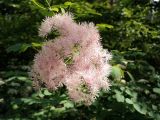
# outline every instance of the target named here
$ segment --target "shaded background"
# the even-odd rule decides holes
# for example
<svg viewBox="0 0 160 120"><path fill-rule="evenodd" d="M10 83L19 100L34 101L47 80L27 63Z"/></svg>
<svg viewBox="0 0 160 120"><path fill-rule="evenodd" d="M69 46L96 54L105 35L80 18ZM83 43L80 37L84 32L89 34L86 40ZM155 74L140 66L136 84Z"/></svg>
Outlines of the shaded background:
<svg viewBox="0 0 160 120"><path fill-rule="evenodd" d="M160 120L160 40L160 2L156 0L79 0L29 0L1 0L0 3L0 79L0 119L5 120L29 120L27 119L40 120L66 119L75 120L154 120ZM62 13L68 10L74 14L75 21L80 22L86 21L89 22L94 22L100 31L102 39L103 47L112 52L113 58L111 62L112 66L112 72L110 76L112 86L109 91L101 91L100 96L92 105L88 107L81 104L76 104L69 100L64 87L61 89L55 92L43 88L39 91L33 90L32 83L28 76L34 56L41 47L44 40L38 37L38 28L42 19L46 16L52 16L57 13ZM46 38L51 39L55 38L56 34L54 31Z"/></svg>

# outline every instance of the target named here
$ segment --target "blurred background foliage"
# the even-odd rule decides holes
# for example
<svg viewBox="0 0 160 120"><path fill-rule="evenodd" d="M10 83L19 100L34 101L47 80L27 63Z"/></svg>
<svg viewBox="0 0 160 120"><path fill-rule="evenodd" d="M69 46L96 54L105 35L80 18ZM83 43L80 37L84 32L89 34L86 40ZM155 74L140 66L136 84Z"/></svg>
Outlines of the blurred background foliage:
<svg viewBox="0 0 160 120"><path fill-rule="evenodd" d="M3 120L29 120L27 119L40 120L66 119L75 120L154 120L160 120L160 40L160 2L152 0L69 0L71 1L63 0L0 0L0 53L1 54L0 61L0 119ZM71 101L66 94L65 87L55 92L44 88L39 91L35 91L32 86L32 80L29 79L28 74L34 56L41 47L44 40L38 37L38 28L42 19L46 16L52 16L57 13L63 13L67 11L72 12L76 21L81 22L86 21L95 23L100 31L102 38L103 46L113 53L112 66L112 72L110 77L112 86L109 91L102 91L99 98L92 105L87 107L82 104L76 104ZM57 34L53 31L52 35L48 36L48 39L54 38Z"/></svg>

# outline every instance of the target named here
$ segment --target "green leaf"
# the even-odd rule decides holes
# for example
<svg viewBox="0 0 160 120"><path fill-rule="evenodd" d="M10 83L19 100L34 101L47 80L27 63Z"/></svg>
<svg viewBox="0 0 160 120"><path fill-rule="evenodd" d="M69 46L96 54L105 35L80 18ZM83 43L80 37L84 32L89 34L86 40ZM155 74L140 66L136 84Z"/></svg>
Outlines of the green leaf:
<svg viewBox="0 0 160 120"><path fill-rule="evenodd" d="M62 104L63 104L65 108L73 108L74 106L73 102L72 102L68 100L64 100L59 103Z"/></svg>
<svg viewBox="0 0 160 120"><path fill-rule="evenodd" d="M22 45L19 52L22 53L20 52L24 52L30 47L32 46L29 44L24 43L23 45L22 43Z"/></svg>
<svg viewBox="0 0 160 120"><path fill-rule="evenodd" d="M132 11L126 8L123 8L122 10L123 14L125 17L129 17L129 19L132 15Z"/></svg>
<svg viewBox="0 0 160 120"><path fill-rule="evenodd" d="M73 3L71 2L65 2L64 5L69 6L73 5Z"/></svg>
<svg viewBox="0 0 160 120"><path fill-rule="evenodd" d="M119 65L116 65L112 67L112 69L111 73L112 77L116 80L120 80L124 75L124 73L122 69L121 69Z"/></svg>
<svg viewBox="0 0 160 120"><path fill-rule="evenodd" d="M59 12L59 8L53 7L51 7L50 10L52 11Z"/></svg>
<svg viewBox="0 0 160 120"><path fill-rule="evenodd" d="M27 77L22 76L18 76L17 79L24 81L28 79Z"/></svg>
<svg viewBox="0 0 160 120"><path fill-rule="evenodd" d="M64 103L64 107L67 108L73 108L74 106L74 105L71 101L67 101L69 102Z"/></svg>
<svg viewBox="0 0 160 120"><path fill-rule="evenodd" d="M128 89L125 90L125 91L128 95L132 96L133 95L131 91Z"/></svg>
<svg viewBox="0 0 160 120"><path fill-rule="evenodd" d="M58 114L62 113L66 111L66 108L64 107L60 107L62 108L57 108L53 111L56 112Z"/></svg>
<svg viewBox="0 0 160 120"><path fill-rule="evenodd" d="M65 9L61 7L60 8L61 12L64 14L65 13Z"/></svg>
<svg viewBox="0 0 160 120"><path fill-rule="evenodd" d="M125 99L126 103L131 104L133 104L133 101L131 99L127 98Z"/></svg>
<svg viewBox="0 0 160 120"><path fill-rule="evenodd" d="M121 92L120 92L116 90L115 92L116 92L115 96L118 102L124 102L125 99Z"/></svg>
<svg viewBox="0 0 160 120"><path fill-rule="evenodd" d="M156 105L152 105L152 109L155 110L157 110L157 106Z"/></svg>
<svg viewBox="0 0 160 120"><path fill-rule="evenodd" d="M7 4L10 6L16 8L20 8L20 5L18 4Z"/></svg>
<svg viewBox="0 0 160 120"><path fill-rule="evenodd" d="M38 94L39 97L43 98L45 95L41 92L43 91L39 91Z"/></svg>
<svg viewBox="0 0 160 120"><path fill-rule="evenodd" d="M149 116L153 117L154 115L154 111L150 111L149 113L148 111Z"/></svg>
<svg viewBox="0 0 160 120"><path fill-rule="evenodd" d="M6 83L0 78L0 86Z"/></svg>
<svg viewBox="0 0 160 120"><path fill-rule="evenodd" d="M31 0L35 5L42 9L46 10L46 8L40 3L36 0Z"/></svg>
<svg viewBox="0 0 160 120"><path fill-rule="evenodd" d="M141 112L141 108L139 104L134 104L133 107L139 112Z"/></svg>
<svg viewBox="0 0 160 120"><path fill-rule="evenodd" d="M138 112L145 115L147 112L147 110L145 106L141 107L140 105L135 103L134 105L133 103L133 106L137 112Z"/></svg>
<svg viewBox="0 0 160 120"><path fill-rule="evenodd" d="M0 103L3 103L4 101L4 99L2 98L0 98Z"/></svg>
<svg viewBox="0 0 160 120"><path fill-rule="evenodd" d="M108 24L96 24L96 27L97 25L100 30L105 30L103 29L110 28L108 29L114 28L112 25Z"/></svg>
<svg viewBox="0 0 160 120"><path fill-rule="evenodd" d="M153 38L158 38L159 36L158 31L149 31L151 34Z"/></svg>
<svg viewBox="0 0 160 120"><path fill-rule="evenodd" d="M18 43L14 45L12 45L5 50L9 53L12 52L17 52L21 53L26 51L30 46L31 48L31 45L30 44L22 43Z"/></svg>
<svg viewBox="0 0 160 120"><path fill-rule="evenodd" d="M146 115L147 111L146 107L142 107L141 112L139 113Z"/></svg>
<svg viewBox="0 0 160 120"><path fill-rule="evenodd" d="M12 45L5 50L9 53L12 52L18 52L19 51L21 46L23 45L19 43L18 43L14 45Z"/></svg>
<svg viewBox="0 0 160 120"><path fill-rule="evenodd" d="M44 90L44 95L49 96L53 94L48 91L48 90Z"/></svg>
<svg viewBox="0 0 160 120"><path fill-rule="evenodd" d="M32 42L32 47L40 47L44 44L41 43L38 43Z"/></svg>
<svg viewBox="0 0 160 120"><path fill-rule="evenodd" d="M53 16L54 14L54 12L50 10L45 10L41 9L39 10L42 15L45 16Z"/></svg>
<svg viewBox="0 0 160 120"><path fill-rule="evenodd" d="M159 94L160 94L160 88L153 88L153 92Z"/></svg>
<svg viewBox="0 0 160 120"><path fill-rule="evenodd" d="M12 107L14 110L15 110L19 108L17 104L13 104Z"/></svg>
<svg viewBox="0 0 160 120"><path fill-rule="evenodd" d="M30 86L32 83L32 82L28 77L22 76L17 76L16 78L20 81L22 81L29 84Z"/></svg>
<svg viewBox="0 0 160 120"><path fill-rule="evenodd" d="M126 71L126 72L132 81L134 81L134 78L130 72Z"/></svg>

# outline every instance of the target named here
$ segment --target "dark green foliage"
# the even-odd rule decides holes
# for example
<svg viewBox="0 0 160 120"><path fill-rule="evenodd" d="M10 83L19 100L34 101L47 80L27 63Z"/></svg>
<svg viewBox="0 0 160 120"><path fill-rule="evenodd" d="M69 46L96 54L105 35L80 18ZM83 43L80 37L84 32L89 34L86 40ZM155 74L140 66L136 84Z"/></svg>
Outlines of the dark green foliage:
<svg viewBox="0 0 160 120"><path fill-rule="evenodd" d="M160 2L151 2L151 0L72 0L68 1L64 0L0 0L0 6L1 10L0 17L0 68L0 119L26 120L30 119L39 120L68 119L72 120L160 120L160 57ZM112 66L112 72L110 77L112 86L108 92L102 91L99 98L90 106L85 106L81 104L76 104L71 101L66 94L65 87L56 91L50 91L44 88L37 91L33 90L32 83L28 75L34 56L41 47L44 40L38 37L38 27L45 16L51 16L57 13L62 13L66 11L69 11L73 13L77 22L81 22L86 21L95 23L100 31L102 38L103 47L108 49L113 53L113 58L111 62ZM53 38L59 34L54 30L46 39Z"/></svg>

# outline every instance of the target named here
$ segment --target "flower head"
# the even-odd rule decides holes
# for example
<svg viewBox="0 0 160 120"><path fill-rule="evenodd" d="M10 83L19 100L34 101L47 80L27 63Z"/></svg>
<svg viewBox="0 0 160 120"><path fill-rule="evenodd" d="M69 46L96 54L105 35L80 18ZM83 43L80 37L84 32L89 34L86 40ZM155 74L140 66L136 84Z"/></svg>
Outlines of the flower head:
<svg viewBox="0 0 160 120"><path fill-rule="evenodd" d="M31 73L34 83L38 88L43 84L49 89L55 90L63 85L67 87L69 97L76 102L82 102L86 104L86 105L90 105L97 98L98 94L101 89L108 89L110 85L107 78L110 72L111 67L108 62L111 58L111 54L108 51L103 49L100 42L100 37L99 33L97 29L93 23L84 23L78 24L73 21L72 15L66 13L64 14L58 14L52 17L47 17L42 23L39 29L39 36L44 37L54 29L58 30L60 32L60 36L54 40L47 41L39 52L39 53L35 55L34 62Z"/></svg>

